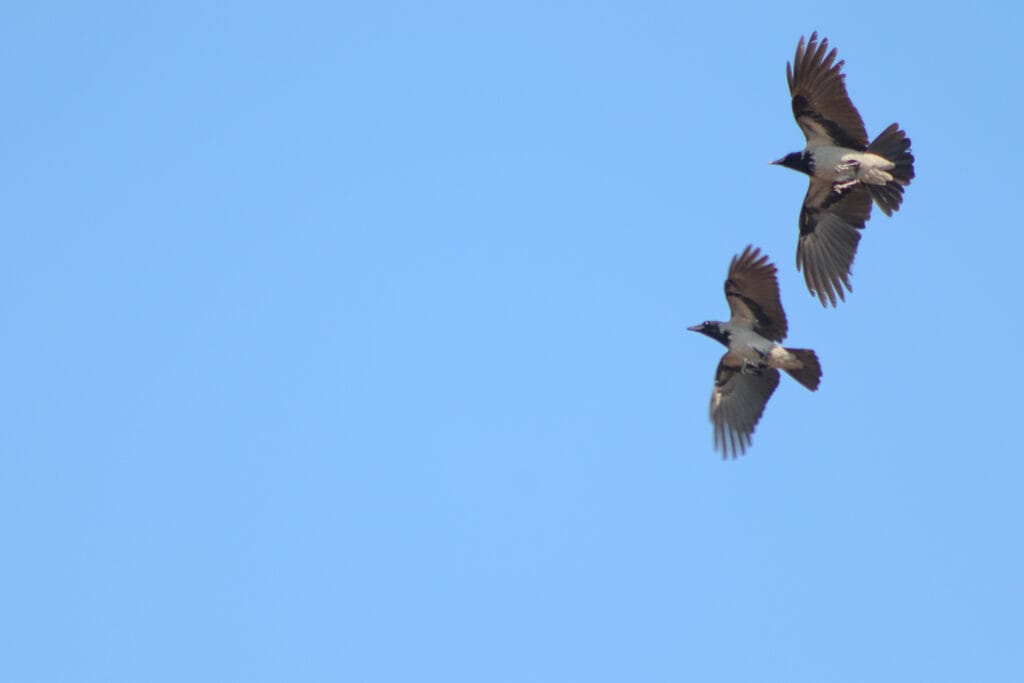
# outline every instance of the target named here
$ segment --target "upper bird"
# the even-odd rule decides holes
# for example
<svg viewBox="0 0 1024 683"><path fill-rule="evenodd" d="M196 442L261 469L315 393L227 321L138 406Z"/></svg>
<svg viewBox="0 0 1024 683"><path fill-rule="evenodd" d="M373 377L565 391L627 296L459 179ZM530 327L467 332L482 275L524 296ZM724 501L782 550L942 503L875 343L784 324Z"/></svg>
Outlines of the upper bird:
<svg viewBox="0 0 1024 683"><path fill-rule="evenodd" d="M808 349L787 349L778 344L787 334L788 324L781 304L775 266L758 249L748 246L742 254L732 259L724 288L731 315L729 322L708 321L688 329L710 337L728 347L717 368L710 407L710 417L714 426L714 445L721 449L724 457L744 453L767 402L780 381L778 369L784 370L808 389L815 391L818 387L822 373L816 353Z"/></svg>
<svg viewBox="0 0 1024 683"><path fill-rule="evenodd" d="M888 217L900 208L905 187L914 176L914 158L910 150L911 141L895 122L869 144L863 120L849 98L841 71L844 61L836 61L836 49L829 51L827 38L819 41L816 31L806 43L800 38L793 64L787 63L787 78L792 99L793 114L807 141L805 149L772 162L808 174L810 181L799 219L800 234L797 252L797 268L803 270L808 289L819 298L823 306L845 299L844 290L853 291L848 279L862 230L869 217L873 200Z"/></svg>

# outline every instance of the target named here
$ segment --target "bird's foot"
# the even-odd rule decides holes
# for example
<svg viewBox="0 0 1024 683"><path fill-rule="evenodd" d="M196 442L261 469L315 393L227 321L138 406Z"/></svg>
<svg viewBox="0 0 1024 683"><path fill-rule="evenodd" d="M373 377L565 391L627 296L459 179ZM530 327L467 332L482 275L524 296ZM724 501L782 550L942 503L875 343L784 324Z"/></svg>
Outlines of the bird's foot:
<svg viewBox="0 0 1024 683"><path fill-rule="evenodd" d="M860 166L860 162L854 159L848 159L838 163L834 167L834 172L838 175L846 174L855 172Z"/></svg>
<svg viewBox="0 0 1024 683"><path fill-rule="evenodd" d="M860 181L858 180L845 181L847 182L835 183L833 186L833 191L838 194L841 194L850 189L856 186Z"/></svg>
<svg viewBox="0 0 1024 683"><path fill-rule="evenodd" d="M766 362L745 360L741 369L741 374L752 375L760 375L768 366Z"/></svg>

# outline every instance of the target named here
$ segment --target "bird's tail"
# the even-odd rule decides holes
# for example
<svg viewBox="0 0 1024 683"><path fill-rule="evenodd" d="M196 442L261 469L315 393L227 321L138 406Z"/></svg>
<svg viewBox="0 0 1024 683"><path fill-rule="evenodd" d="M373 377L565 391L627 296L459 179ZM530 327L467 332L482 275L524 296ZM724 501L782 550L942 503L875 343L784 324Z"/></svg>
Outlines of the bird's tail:
<svg viewBox="0 0 1024 683"><path fill-rule="evenodd" d="M819 385L822 372L819 361L815 352L809 349L787 349L796 359L799 363L799 367L785 369L786 372L797 381L811 391L816 391Z"/></svg>
<svg viewBox="0 0 1024 683"><path fill-rule="evenodd" d="M903 186L909 185L914 176L914 157L910 150L911 141L897 123L893 123L880 134L868 147L866 151L883 157L894 163L895 167L890 172L895 180L883 185L866 184L871 196L882 211L889 216L900 207L904 194Z"/></svg>

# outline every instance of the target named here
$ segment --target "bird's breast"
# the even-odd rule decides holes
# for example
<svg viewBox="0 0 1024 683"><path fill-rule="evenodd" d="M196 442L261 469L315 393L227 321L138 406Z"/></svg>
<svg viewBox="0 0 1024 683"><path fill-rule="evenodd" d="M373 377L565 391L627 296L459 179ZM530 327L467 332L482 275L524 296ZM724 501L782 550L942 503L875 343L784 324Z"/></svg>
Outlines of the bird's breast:
<svg viewBox="0 0 1024 683"><path fill-rule="evenodd" d="M858 163L856 159L857 151L846 148L833 146L821 146L812 149L814 175L830 182L842 182L856 179Z"/></svg>
<svg viewBox="0 0 1024 683"><path fill-rule="evenodd" d="M759 362L764 360L772 351L774 344L751 330L741 330L732 331L729 348L732 352L752 362Z"/></svg>

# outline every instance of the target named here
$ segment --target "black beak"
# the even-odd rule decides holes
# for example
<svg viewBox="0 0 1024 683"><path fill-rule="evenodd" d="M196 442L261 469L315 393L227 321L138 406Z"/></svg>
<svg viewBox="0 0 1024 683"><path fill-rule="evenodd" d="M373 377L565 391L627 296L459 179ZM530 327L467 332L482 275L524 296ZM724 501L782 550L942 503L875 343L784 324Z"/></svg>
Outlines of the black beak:
<svg viewBox="0 0 1024 683"><path fill-rule="evenodd" d="M701 332L703 328L703 325L694 325L696 326L688 327L687 330L697 332Z"/></svg>
<svg viewBox="0 0 1024 683"><path fill-rule="evenodd" d="M770 165L782 165L785 159L781 158L770 162Z"/></svg>

